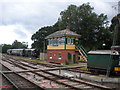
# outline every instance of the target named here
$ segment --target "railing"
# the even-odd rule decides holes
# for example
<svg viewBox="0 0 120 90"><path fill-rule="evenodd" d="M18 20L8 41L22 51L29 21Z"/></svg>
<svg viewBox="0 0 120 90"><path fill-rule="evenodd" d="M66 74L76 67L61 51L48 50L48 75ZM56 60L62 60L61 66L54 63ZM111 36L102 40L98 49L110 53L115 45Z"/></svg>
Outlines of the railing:
<svg viewBox="0 0 120 90"><path fill-rule="evenodd" d="M78 47L82 52L87 59L87 54L88 54L86 50L84 49L82 45L79 45Z"/></svg>
<svg viewBox="0 0 120 90"><path fill-rule="evenodd" d="M78 45L77 47L76 45L76 48L79 52L84 60L87 61L87 52L83 47L82 45Z"/></svg>

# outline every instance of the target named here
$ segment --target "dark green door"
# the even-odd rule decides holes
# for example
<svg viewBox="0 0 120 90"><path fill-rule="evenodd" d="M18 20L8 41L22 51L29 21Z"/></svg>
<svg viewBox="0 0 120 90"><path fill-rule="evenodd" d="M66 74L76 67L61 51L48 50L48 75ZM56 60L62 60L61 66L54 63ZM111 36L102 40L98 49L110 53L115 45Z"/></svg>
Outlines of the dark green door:
<svg viewBox="0 0 120 90"><path fill-rule="evenodd" d="M72 57L71 53L68 53L68 61L70 64Z"/></svg>
<svg viewBox="0 0 120 90"><path fill-rule="evenodd" d="M77 56L73 55L73 62L75 65L76 61L76 57Z"/></svg>

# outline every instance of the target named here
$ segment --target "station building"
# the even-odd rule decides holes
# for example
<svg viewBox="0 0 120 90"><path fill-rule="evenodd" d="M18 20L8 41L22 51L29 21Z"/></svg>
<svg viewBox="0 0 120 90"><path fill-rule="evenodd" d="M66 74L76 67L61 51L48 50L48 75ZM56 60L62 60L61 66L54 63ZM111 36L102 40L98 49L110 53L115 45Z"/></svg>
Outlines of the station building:
<svg viewBox="0 0 120 90"><path fill-rule="evenodd" d="M52 63L67 64L67 63L69 64L73 64L78 63L78 58L79 60L78 56L79 52L77 51L76 50L76 44L80 43L79 42L80 35L70 30L69 27L65 27L67 28L64 30L60 30L53 33L47 36L45 39L47 39L48 44L47 45L47 55L48 61Z"/></svg>

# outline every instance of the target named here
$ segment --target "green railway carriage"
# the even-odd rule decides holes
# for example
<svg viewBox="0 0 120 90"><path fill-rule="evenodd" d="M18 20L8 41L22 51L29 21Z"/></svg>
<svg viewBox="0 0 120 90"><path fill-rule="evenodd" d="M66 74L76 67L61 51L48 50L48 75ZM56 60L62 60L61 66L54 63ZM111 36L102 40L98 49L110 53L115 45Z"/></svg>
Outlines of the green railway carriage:
<svg viewBox="0 0 120 90"><path fill-rule="evenodd" d="M117 73L115 72L120 73L120 55L118 54L113 53L113 50L97 50L95 51L89 51L88 53L88 57L87 66L89 70L94 71L102 71L112 73Z"/></svg>

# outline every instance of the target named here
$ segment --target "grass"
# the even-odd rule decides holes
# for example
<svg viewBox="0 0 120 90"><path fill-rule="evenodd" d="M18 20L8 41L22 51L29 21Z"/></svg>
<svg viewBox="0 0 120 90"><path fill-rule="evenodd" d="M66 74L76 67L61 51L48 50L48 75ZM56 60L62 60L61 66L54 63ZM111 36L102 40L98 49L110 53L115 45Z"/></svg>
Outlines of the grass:
<svg viewBox="0 0 120 90"><path fill-rule="evenodd" d="M14 56L15 58L20 59L27 61L29 61L39 63L45 63L47 62L43 61L32 59L26 57Z"/></svg>
<svg viewBox="0 0 120 90"><path fill-rule="evenodd" d="M29 61L39 63L46 63L44 64L48 63L44 60L43 61L39 60L32 59L25 57L18 56L14 56L15 58L20 59L27 61ZM68 65L60 65L63 66L67 67L78 66L83 66L80 64L70 64ZM87 69L87 67L82 67L82 69Z"/></svg>
<svg viewBox="0 0 120 90"><path fill-rule="evenodd" d="M85 60L83 59L81 59L77 61L81 62L85 62Z"/></svg>
<svg viewBox="0 0 120 90"><path fill-rule="evenodd" d="M80 69L87 69L87 67L83 67Z"/></svg>
<svg viewBox="0 0 120 90"><path fill-rule="evenodd" d="M61 65L64 66L68 67L71 66L82 66L79 64L70 64L68 65Z"/></svg>
<svg viewBox="0 0 120 90"><path fill-rule="evenodd" d="M45 61L36 60L30 59L25 57L15 56L16 58L28 61L39 63L48 63ZM67 67L74 66L82 66L79 64L70 64L68 65L60 65L63 66Z"/></svg>

